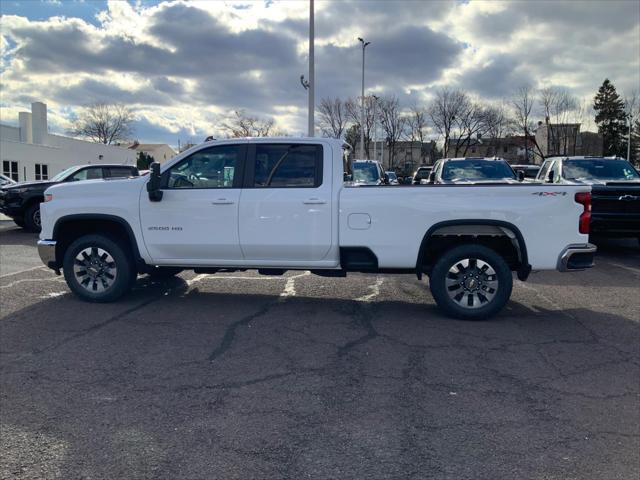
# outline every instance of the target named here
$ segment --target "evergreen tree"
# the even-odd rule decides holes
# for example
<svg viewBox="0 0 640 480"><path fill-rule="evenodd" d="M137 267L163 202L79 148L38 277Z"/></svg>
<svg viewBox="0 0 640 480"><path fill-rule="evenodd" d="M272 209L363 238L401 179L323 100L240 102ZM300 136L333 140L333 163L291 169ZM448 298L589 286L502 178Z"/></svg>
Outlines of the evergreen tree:
<svg viewBox="0 0 640 480"><path fill-rule="evenodd" d="M631 138L630 160L636 167L640 167L640 118L636 118L633 125L632 129Z"/></svg>
<svg viewBox="0 0 640 480"><path fill-rule="evenodd" d="M594 109L596 113L595 121L598 126L598 132L602 134L603 140L604 154L609 155L626 156L626 141L625 137L628 131L626 124L626 116L624 108L624 103L616 91L615 86L607 79L605 79L594 99Z"/></svg>
<svg viewBox="0 0 640 480"><path fill-rule="evenodd" d="M137 168L140 170L148 170L150 166L151 163L155 161L153 156L149 155L144 152L140 151L137 156Z"/></svg>

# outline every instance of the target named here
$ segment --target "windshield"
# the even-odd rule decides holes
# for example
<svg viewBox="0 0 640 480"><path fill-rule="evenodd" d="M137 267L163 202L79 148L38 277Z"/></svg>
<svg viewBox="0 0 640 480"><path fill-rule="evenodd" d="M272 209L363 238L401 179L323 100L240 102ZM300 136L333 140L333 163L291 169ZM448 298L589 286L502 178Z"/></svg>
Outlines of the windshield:
<svg viewBox="0 0 640 480"><path fill-rule="evenodd" d="M379 179L379 173L376 164L372 163L366 163L353 163L353 181L363 183L376 183Z"/></svg>
<svg viewBox="0 0 640 480"><path fill-rule="evenodd" d="M590 179L609 180L620 180L624 181L631 180L640 180L640 176L630 164L626 160L618 159L597 159L593 160L565 160L563 163L563 175L566 180L586 180Z"/></svg>
<svg viewBox="0 0 640 480"><path fill-rule="evenodd" d="M65 177L78 168L77 166L73 166L75 167L70 167L64 170L53 177L50 181L56 182L57 181L61 181L65 179Z"/></svg>
<svg viewBox="0 0 640 480"><path fill-rule="evenodd" d="M395 173L393 172L387 172L387 175L390 180L397 180L397 177Z"/></svg>
<svg viewBox="0 0 640 480"><path fill-rule="evenodd" d="M443 168L442 175L442 180L491 180L516 179L515 174L509 165L502 161L488 160L455 160L446 162Z"/></svg>
<svg viewBox="0 0 640 480"><path fill-rule="evenodd" d="M431 169L421 168L422 169L418 169L414 176L416 181L417 180L428 179Z"/></svg>

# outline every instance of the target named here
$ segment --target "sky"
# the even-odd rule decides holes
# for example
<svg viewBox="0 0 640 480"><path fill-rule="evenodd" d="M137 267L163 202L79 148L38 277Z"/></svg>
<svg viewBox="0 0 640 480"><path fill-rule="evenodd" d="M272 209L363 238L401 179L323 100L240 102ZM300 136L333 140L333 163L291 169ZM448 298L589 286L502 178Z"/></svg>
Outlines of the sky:
<svg viewBox="0 0 640 480"><path fill-rule="evenodd" d="M169 143L203 140L207 135L222 136L221 124L239 108L254 116L275 118L278 128L293 135L305 134L307 121L307 94L300 84L300 75L308 73L308 1L288 1L195 1L1 0L0 5L0 116L2 123L17 124L18 111L29 110L31 101L44 101L48 106L50 131L64 132L85 105L97 102L120 102L130 105L136 114L135 136L140 142ZM503 1L315 1L316 100L326 97L357 97L360 93L362 54L357 36L371 42L366 51L366 92L378 95L398 95L402 106L426 105L440 87L461 88L486 101L497 102L511 98L518 87L528 85L534 88L555 87L567 89L588 104L605 78L609 78L623 96L640 90L640 0Z"/></svg>

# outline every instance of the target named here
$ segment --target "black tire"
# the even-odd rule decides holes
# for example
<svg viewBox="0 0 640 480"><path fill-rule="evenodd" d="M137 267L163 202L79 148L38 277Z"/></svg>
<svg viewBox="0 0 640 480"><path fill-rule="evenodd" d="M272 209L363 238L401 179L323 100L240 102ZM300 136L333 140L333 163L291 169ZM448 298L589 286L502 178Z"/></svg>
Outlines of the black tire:
<svg viewBox="0 0 640 480"><path fill-rule="evenodd" d="M31 205L25 210L24 217L24 228L31 232L41 232L40 215L40 203L38 202Z"/></svg>
<svg viewBox="0 0 640 480"><path fill-rule="evenodd" d="M150 277L155 280L163 280L171 278L177 275L183 271L183 269L179 267L154 267L147 272Z"/></svg>
<svg viewBox="0 0 640 480"><path fill-rule="evenodd" d="M65 251L63 263L64 276L68 286L76 295L85 301L103 303L115 301L130 290L135 280L135 274L131 257L122 245L108 237L101 235L86 235L75 240ZM91 262L94 258L96 260L95 264Z"/></svg>
<svg viewBox="0 0 640 480"><path fill-rule="evenodd" d="M26 227L25 226L24 220L25 219L21 218L12 217L12 219L16 225L22 228Z"/></svg>
<svg viewBox="0 0 640 480"><path fill-rule="evenodd" d="M482 245L466 244L451 249L443 254L433 267L430 277L430 289L436 302L446 315L459 319L470 320L484 320L498 313L505 305L509 299L511 294L513 283L512 273L504 258L493 250Z"/></svg>

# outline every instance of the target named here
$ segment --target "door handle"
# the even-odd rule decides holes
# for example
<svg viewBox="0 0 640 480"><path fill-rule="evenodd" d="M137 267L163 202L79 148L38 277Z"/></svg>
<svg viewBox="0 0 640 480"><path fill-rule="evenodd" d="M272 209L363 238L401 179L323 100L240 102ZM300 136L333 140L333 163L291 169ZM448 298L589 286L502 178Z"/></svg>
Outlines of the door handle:
<svg viewBox="0 0 640 480"><path fill-rule="evenodd" d="M303 201L304 204L326 204L326 201L318 198L313 197Z"/></svg>
<svg viewBox="0 0 640 480"><path fill-rule="evenodd" d="M234 204L234 202L225 198L219 198L211 202L212 205L227 205Z"/></svg>

